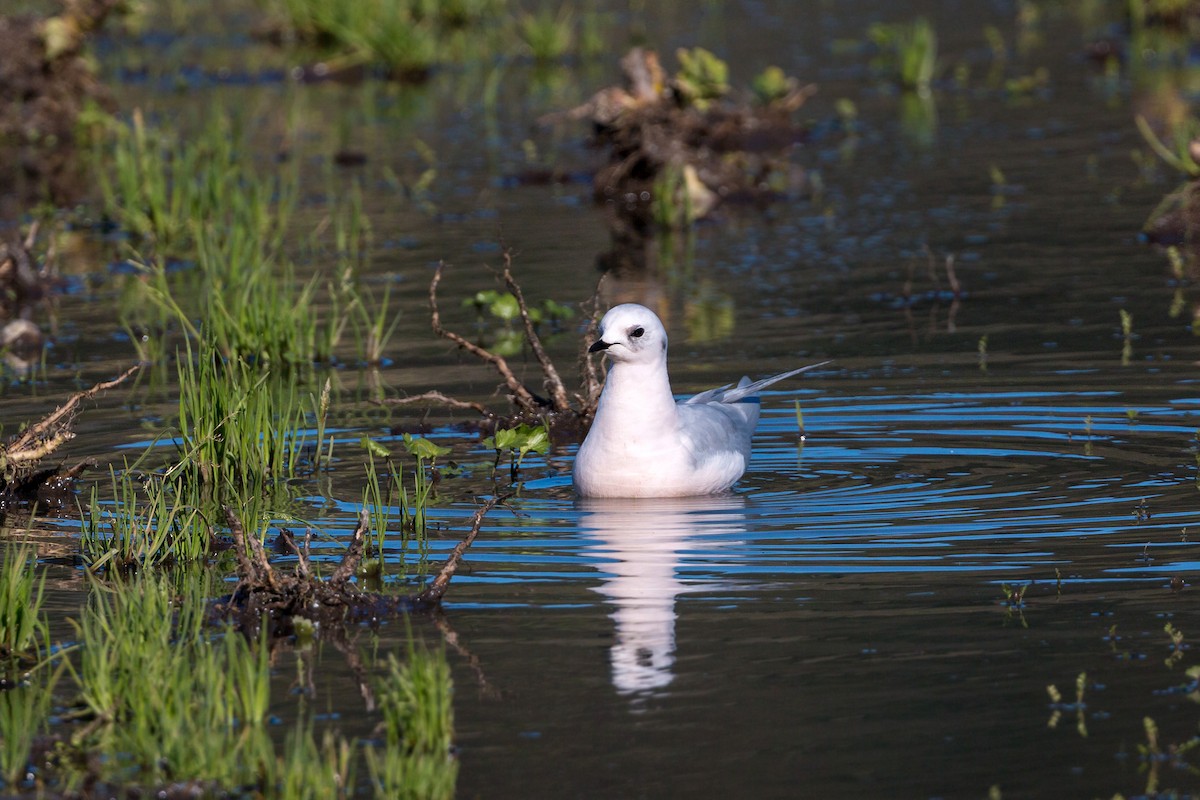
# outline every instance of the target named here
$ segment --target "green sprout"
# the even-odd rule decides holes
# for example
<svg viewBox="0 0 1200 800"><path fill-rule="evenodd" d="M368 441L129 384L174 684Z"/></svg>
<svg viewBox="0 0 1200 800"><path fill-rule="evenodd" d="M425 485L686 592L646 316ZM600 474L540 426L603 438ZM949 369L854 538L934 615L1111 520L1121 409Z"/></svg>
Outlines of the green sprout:
<svg viewBox="0 0 1200 800"><path fill-rule="evenodd" d="M675 52L681 68L675 77L675 86L684 104L702 111L706 110L713 102L725 96L729 90L727 64L708 50L699 47L689 50L682 47Z"/></svg>
<svg viewBox="0 0 1200 800"><path fill-rule="evenodd" d="M497 428L492 436L485 439L482 444L495 450L496 456L493 469L498 469L503 453L510 452L510 483L518 483L519 470L525 456L532 451L543 455L548 452L550 443L548 428L544 425L533 426L525 424L521 424L513 428Z"/></svg>

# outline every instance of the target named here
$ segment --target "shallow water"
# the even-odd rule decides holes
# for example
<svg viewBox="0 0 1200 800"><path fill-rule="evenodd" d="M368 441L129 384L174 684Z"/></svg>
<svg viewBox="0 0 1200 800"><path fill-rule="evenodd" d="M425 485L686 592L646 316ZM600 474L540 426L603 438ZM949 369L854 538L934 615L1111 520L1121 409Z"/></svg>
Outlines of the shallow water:
<svg viewBox="0 0 1200 800"><path fill-rule="evenodd" d="M822 87L806 111L814 137L794 158L821 174L823 189L763 209L733 208L652 256L659 269L651 275L617 276L603 288L607 299L640 300L662 310L671 334L673 386L682 395L746 374L770 374L811 360L832 364L765 396L754 458L745 479L726 497L675 501L585 502L573 498L568 480L574 445L556 447L547 458L529 457L512 511L493 512L452 584L444 618L463 650L452 651L462 797L1110 797L1148 792L1148 764L1159 770L1159 787L1197 792L1200 782L1182 763L1141 759L1143 717L1154 717L1164 744L1183 742L1196 731L1197 708L1180 688L1192 654L1167 666L1169 620L1190 638L1196 628L1198 343L1192 326L1196 287L1173 277L1165 256L1137 242L1137 229L1174 179L1146 153L1131 117L1191 67L1106 78L1082 57L1082 44L1109 30L1083 15L1045 9L1040 24L1023 30L1007 4L900 3L889 16L934 15L947 63L970 65L973 88L935 90L936 118L902 116L902 100L866 68L867 56L835 52L834 39L860 36L876 15L870 4L707 4L701 11L668 3L644 23L663 51L698 42L729 58L742 82L766 62ZM616 76L610 59L555 72L540 84L527 65L511 65L501 85L504 101L486 113L475 105L481 79L469 69L436 76L423 90L366 85L295 87L258 64L280 58L241 41L212 44L197 57L264 78L223 82L194 64L186 40L148 38L138 48L102 50L123 104L201 110L207 103L239 103L262 122L264 140L282 127L280 104L302 103L309 171L349 136L371 166L333 181L361 178L380 249L372 271L396 285L404 315L389 357L379 373L341 369L344 421L332 475L303 489L306 511L332 537L322 545L333 558L352 526L362 484L361 434L394 443L391 428L417 419L355 401L357 388L380 380L389 394L430 389L497 404L494 379L428 334L424 299L432 263L454 263L442 287L451 324L468 329L457 298L491 286L501 240L514 247L526 294L574 302L592 293L596 261L611 246L585 181L534 187L515 181L529 136L543 156L583 172L596 158L582 144L584 131L533 129L532 120L578 102ZM58 303L57 334L44 381L7 387L0 403L3 420L30 419L81 381L108 376L133 358L110 314L117 277L84 257ZM81 417L71 457L137 454L170 415L170 388L113 392ZM433 414L431 435L468 467L446 480L428 559L437 561L463 536L475 495L490 491L489 454L450 417ZM320 649L317 701L349 733L370 731L352 676L332 648ZM1022 30L1035 34L1027 49L1012 52L1008 76L1048 66L1050 82L1031 96L988 87L983 25L996 24L1013 45ZM403 142L414 135L436 146L440 178L424 211L377 178L377 167L411 172L421 161ZM76 523L58 519L46 559L55 563L52 608L61 614L79 606L79 570L69 563ZM1073 703L1076 675L1088 673L1082 713L1049 725L1048 683ZM154 79L165 53L181 53L192 87L182 97ZM852 98L859 108L859 137L849 141L835 126L834 101ZM578 331L567 330L550 347L562 364L572 363ZM383 647L401 646L403 626L384 625ZM279 687L294 680L292 664L279 662ZM1120 309L1133 314L1132 336L1122 336ZM284 717L293 700L283 691L275 701ZM957 298L943 260L953 255ZM416 629L434 639L434 627L418 619Z"/></svg>

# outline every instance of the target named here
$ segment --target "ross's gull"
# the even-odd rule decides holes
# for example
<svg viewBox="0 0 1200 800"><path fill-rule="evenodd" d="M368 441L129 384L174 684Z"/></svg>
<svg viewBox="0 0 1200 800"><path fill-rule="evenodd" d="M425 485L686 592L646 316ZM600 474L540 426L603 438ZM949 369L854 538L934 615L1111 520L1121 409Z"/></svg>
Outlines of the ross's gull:
<svg viewBox="0 0 1200 800"><path fill-rule="evenodd" d="M676 403L671 391L666 364L667 334L660 320L649 308L635 304L621 304L608 311L600 322L599 338L588 352L605 352L612 361L591 428L577 454L573 473L575 490L585 497L671 497L710 494L726 490L742 476L747 465L760 408L757 392L773 383L821 365L811 365L753 382L744 376L735 388L731 383Z"/></svg>

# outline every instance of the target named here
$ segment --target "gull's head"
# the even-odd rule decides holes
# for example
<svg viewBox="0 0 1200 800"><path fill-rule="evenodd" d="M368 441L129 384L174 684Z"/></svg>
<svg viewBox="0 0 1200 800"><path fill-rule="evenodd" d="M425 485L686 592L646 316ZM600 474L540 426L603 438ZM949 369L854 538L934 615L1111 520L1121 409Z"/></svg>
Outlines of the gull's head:
<svg viewBox="0 0 1200 800"><path fill-rule="evenodd" d="M601 320L599 327L599 338L589 349L590 353L605 352L615 363L651 363L665 359L667 344L667 335L665 329L656 314L646 307L635 304L621 304L610 309Z"/></svg>

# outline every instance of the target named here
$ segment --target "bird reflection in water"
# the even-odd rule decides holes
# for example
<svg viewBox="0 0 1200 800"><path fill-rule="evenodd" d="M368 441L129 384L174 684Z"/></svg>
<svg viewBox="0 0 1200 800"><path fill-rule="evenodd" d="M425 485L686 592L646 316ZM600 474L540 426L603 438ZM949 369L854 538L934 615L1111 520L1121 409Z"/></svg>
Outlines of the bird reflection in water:
<svg viewBox="0 0 1200 800"><path fill-rule="evenodd" d="M690 554L706 549L703 539L734 536L745 532L745 500L736 494L718 496L627 500L585 498L578 501L582 513L581 530L591 539L588 548L606 579L595 589L614 607L615 640L610 653L613 686L623 695L642 697L664 689L674 680L676 597L684 592L695 592L713 588L713 582L681 578L681 567Z"/></svg>

